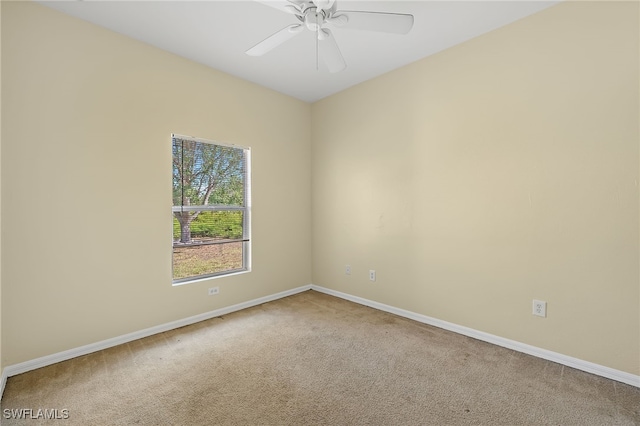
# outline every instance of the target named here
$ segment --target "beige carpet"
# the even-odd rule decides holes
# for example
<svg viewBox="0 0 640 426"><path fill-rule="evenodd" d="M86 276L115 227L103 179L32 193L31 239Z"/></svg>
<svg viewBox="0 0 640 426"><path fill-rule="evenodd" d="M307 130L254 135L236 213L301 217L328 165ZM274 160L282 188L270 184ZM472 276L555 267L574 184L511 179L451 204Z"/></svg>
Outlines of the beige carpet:
<svg viewBox="0 0 640 426"><path fill-rule="evenodd" d="M2 403L2 425L48 424L69 425L485 425L640 425L640 393L639 389L319 293L310 291L297 295L12 377L8 380ZM4 409L47 409L69 410L67 420L6 420Z"/></svg>

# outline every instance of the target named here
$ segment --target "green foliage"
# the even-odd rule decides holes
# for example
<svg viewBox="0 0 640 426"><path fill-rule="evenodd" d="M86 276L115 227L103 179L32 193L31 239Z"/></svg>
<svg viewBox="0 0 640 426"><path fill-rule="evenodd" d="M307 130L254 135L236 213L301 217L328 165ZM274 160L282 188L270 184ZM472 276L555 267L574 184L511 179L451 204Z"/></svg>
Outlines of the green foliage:
<svg viewBox="0 0 640 426"><path fill-rule="evenodd" d="M240 239L243 235L242 227L243 223L241 211L217 211L215 212L202 212L190 223L191 233L191 237L200 238ZM179 239L181 230L180 224L174 216L173 223L173 235L174 239Z"/></svg>

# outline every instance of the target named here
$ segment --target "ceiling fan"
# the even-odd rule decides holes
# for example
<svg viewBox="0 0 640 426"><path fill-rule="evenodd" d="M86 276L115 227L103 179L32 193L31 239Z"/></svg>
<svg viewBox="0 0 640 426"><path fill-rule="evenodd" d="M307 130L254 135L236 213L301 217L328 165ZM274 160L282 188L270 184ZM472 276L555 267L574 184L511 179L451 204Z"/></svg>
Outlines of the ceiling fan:
<svg viewBox="0 0 640 426"><path fill-rule="evenodd" d="M346 63L336 42L330 27L348 29L373 31L396 34L406 34L411 30L414 20L413 15L407 14L361 11L338 10L336 0L287 0L285 5L280 6L271 5L295 16L299 22L288 26L273 34L246 51L247 56L262 56L276 47L301 33L306 29L316 33L316 58L321 57L330 72L335 73L346 69ZM261 2L269 4L268 0Z"/></svg>

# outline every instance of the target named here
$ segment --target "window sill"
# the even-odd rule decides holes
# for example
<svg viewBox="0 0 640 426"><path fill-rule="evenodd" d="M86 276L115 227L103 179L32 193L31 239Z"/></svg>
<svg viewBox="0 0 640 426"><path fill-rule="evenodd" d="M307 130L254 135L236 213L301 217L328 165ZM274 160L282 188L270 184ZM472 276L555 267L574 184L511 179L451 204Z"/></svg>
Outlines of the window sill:
<svg viewBox="0 0 640 426"><path fill-rule="evenodd" d="M178 282L173 282L172 285L174 287L191 284L204 281L223 278L244 274L251 272L251 269L245 269L247 270L242 270L226 273L198 278L194 278L193 280L182 281Z"/></svg>

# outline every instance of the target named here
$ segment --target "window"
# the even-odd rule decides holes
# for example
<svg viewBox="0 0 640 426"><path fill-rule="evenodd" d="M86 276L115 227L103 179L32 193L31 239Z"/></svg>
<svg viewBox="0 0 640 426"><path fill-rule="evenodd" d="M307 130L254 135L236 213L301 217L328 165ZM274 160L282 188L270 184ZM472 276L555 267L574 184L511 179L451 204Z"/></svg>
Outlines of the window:
<svg viewBox="0 0 640 426"><path fill-rule="evenodd" d="M194 138L172 134L173 168L173 283L177 284L197 279L250 270L250 149L241 147L221 144Z"/></svg>

